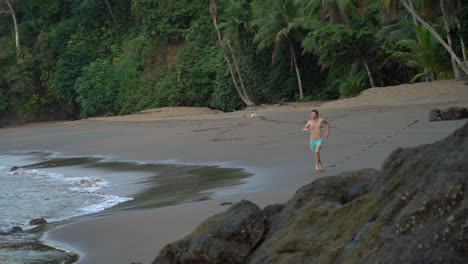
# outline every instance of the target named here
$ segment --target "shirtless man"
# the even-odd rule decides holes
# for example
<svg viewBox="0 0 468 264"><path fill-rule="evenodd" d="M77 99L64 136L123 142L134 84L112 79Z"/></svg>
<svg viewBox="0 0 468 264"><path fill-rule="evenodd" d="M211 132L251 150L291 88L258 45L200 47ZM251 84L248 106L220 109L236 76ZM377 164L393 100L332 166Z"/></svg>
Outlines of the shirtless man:
<svg viewBox="0 0 468 264"><path fill-rule="evenodd" d="M321 136L321 131L324 124L326 127L325 139L329 137L329 123L324 119L319 117L319 112L315 109L311 111L311 120L308 120L304 128L303 127L303 132L310 131L311 135L309 145L310 143L310 148L315 154L315 161L316 167L315 165L316 170L323 171L323 166L320 157L320 150L324 140Z"/></svg>

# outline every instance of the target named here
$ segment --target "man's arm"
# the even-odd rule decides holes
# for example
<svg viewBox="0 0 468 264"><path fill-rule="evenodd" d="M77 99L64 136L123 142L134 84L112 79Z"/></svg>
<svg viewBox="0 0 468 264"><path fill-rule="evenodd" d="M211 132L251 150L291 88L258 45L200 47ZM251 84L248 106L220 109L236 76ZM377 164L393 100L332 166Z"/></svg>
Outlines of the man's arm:
<svg viewBox="0 0 468 264"><path fill-rule="evenodd" d="M308 120L307 122L304 128L303 127L303 132L305 132L309 130L310 126L310 122Z"/></svg>
<svg viewBox="0 0 468 264"><path fill-rule="evenodd" d="M325 136L327 139L329 136L329 132L330 128L329 130L330 125L328 121L324 119L322 121L322 125L323 123L326 127L326 131Z"/></svg>

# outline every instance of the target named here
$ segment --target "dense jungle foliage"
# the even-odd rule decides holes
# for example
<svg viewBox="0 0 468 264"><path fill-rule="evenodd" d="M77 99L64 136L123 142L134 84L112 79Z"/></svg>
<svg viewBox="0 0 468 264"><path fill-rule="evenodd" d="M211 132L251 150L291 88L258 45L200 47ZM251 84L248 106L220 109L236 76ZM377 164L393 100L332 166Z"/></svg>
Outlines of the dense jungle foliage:
<svg viewBox="0 0 468 264"><path fill-rule="evenodd" d="M282 101L303 101L331 99L354 96L367 88L458 77L468 72L465 53L468 40L468 4L455 0L399 0L366 1L348 0L62 0L0 0L0 119L24 121L79 118L94 116L127 114L150 108L169 106L202 106L228 111L238 110L246 106L276 103Z"/></svg>

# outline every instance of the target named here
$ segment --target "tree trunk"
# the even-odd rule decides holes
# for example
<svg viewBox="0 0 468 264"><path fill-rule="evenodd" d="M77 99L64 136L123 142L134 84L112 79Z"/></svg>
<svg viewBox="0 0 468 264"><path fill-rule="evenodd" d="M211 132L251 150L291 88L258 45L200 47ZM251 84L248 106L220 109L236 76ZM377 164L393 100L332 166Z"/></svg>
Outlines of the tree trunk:
<svg viewBox="0 0 468 264"><path fill-rule="evenodd" d="M20 45L20 39L16 14L14 10L12 5L9 0L7 0L5 1L8 6L10 14L12 17L14 25L15 35L15 42L17 55L19 58L20 50L21 52Z"/></svg>
<svg viewBox="0 0 468 264"><path fill-rule="evenodd" d="M363 58L363 62L367 71L367 72L369 79L372 88L376 87L375 84L375 83L371 74L370 68L369 67L366 61Z"/></svg>
<svg viewBox="0 0 468 264"><path fill-rule="evenodd" d="M297 62L296 56L293 44L290 40L290 48L291 54L295 68L297 77L298 84L299 90L300 99L303 99L303 90L301 78L299 68Z"/></svg>
<svg viewBox="0 0 468 264"><path fill-rule="evenodd" d="M238 61L237 60L229 40L228 38L226 41L232 57L233 61L237 74L239 81L241 87L240 88L244 98L245 98L245 102L247 106L254 106L255 104L251 101L245 88L244 84L240 70Z"/></svg>
<svg viewBox="0 0 468 264"><path fill-rule="evenodd" d="M112 19L113 21L114 19L112 8L108 0L104 0L105 3L107 7L109 13Z"/></svg>
<svg viewBox="0 0 468 264"><path fill-rule="evenodd" d="M445 28L447 36L447 39L449 47L453 49L452 41L451 36L450 28L448 18L445 9L445 4L444 0L440 0L440 6L442 11L444 23ZM454 60L453 56L451 56L451 61L455 79L459 79L460 77L460 73L458 68Z"/></svg>
<svg viewBox="0 0 468 264"><path fill-rule="evenodd" d="M234 85L237 91L239 96L247 106L249 106L251 102L245 98L241 90L240 89L235 76L232 66L225 50L223 39L217 23L217 10L216 5L214 0L210 0L211 16L216 30L218 39L223 55L225 59L231 75L233 82Z"/></svg>
<svg viewBox="0 0 468 264"><path fill-rule="evenodd" d="M354 44L353 45L354 49L355 48L359 55L366 69L370 83L372 88L376 87L375 84L374 80L371 73L370 68L367 63L364 57L364 56L358 47Z"/></svg>
<svg viewBox="0 0 468 264"><path fill-rule="evenodd" d="M462 69L464 73L468 74L468 66L464 64L451 48L435 30L425 21L419 16L413 8L411 8L406 0L400 0L404 7L410 12L412 16L416 18L419 23L424 27L438 40L454 59L457 65Z"/></svg>
<svg viewBox="0 0 468 264"><path fill-rule="evenodd" d="M414 25L417 25L417 21L415 17L413 15L412 17ZM410 4L411 9L414 9L413 4L410 0L409 2L409 6Z"/></svg>
<svg viewBox="0 0 468 264"><path fill-rule="evenodd" d="M462 36L460 36L461 47L462 51L463 59L466 65L468 62L466 53L466 49L464 41ZM455 20L459 31L461 31L461 26L459 21L457 17L455 15Z"/></svg>

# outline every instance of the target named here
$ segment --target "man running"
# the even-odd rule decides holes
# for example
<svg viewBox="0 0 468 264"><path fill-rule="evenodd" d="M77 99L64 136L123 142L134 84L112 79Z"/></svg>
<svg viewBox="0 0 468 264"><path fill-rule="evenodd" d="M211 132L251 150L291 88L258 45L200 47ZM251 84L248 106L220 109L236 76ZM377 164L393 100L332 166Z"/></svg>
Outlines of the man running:
<svg viewBox="0 0 468 264"><path fill-rule="evenodd" d="M310 139L310 143L309 141L311 151L315 153L315 166L316 170L320 171L324 171L320 156L320 150L324 140L321 136L321 131L323 126L327 126L326 127L325 139L329 137L329 125L328 121L322 118L319 118L319 114L317 110L311 110L311 120L308 120L304 128L303 127L303 132L310 131L311 134Z"/></svg>

